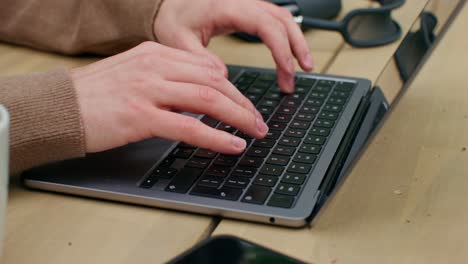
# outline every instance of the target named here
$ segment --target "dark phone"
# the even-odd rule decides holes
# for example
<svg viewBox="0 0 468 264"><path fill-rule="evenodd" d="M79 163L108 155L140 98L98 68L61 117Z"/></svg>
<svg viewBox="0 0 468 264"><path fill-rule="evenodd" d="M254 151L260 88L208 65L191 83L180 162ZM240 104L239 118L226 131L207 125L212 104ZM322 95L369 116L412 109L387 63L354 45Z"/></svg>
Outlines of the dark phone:
<svg viewBox="0 0 468 264"><path fill-rule="evenodd" d="M224 236L216 236L202 242L168 262L169 264L216 264L220 263L227 264L273 264L277 263L292 264L305 263L248 241L232 236L222 235Z"/></svg>

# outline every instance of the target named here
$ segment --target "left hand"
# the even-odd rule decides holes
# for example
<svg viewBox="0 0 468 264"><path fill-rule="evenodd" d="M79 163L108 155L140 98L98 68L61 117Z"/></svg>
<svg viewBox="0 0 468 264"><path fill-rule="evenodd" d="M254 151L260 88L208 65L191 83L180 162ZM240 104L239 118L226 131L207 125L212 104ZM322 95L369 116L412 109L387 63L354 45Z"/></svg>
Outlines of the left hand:
<svg viewBox="0 0 468 264"><path fill-rule="evenodd" d="M285 9L261 0L198 0L194 1L180 0L164 0L154 23L154 31L160 43L171 47L189 51L209 57L227 74L226 66L218 57L206 49L210 39L215 35L240 31L259 36L270 49L277 65L278 83L283 92L294 92L294 76L295 72L293 60L295 56L303 70L309 71L313 70L313 63L307 43L299 27L294 21L290 12Z"/></svg>

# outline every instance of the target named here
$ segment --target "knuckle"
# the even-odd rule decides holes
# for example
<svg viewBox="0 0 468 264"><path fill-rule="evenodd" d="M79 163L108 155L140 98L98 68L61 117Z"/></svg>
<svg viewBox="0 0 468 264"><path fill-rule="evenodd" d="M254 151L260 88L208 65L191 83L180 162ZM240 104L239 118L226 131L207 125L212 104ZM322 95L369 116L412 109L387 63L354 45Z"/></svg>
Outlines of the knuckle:
<svg viewBox="0 0 468 264"><path fill-rule="evenodd" d="M133 97L123 98L125 107L124 113L120 114L119 116L127 122L125 123L132 123L136 120L143 118L147 118L149 115L149 110L146 104L142 103L138 98Z"/></svg>
<svg viewBox="0 0 468 264"><path fill-rule="evenodd" d="M212 103L216 101L218 96L217 92L213 89L209 87L204 86L200 86L198 89L198 95L201 100L208 103Z"/></svg>
<svg viewBox="0 0 468 264"><path fill-rule="evenodd" d="M278 21L273 22L275 23L276 27L277 28L279 33L281 34L283 39L287 39L287 31L284 25Z"/></svg>
<svg viewBox="0 0 468 264"><path fill-rule="evenodd" d="M165 81L161 79L160 79L157 86L156 84L155 86L155 90L156 90L158 95L160 95L160 97L165 97L163 96L169 95L171 94L172 88L169 82ZM160 100L162 100L161 98Z"/></svg>
<svg viewBox="0 0 468 264"><path fill-rule="evenodd" d="M181 123L181 131L183 131L183 133L181 134L189 135L193 136L197 131L199 131L201 123L198 119L187 117L183 119Z"/></svg>
<svg viewBox="0 0 468 264"><path fill-rule="evenodd" d="M134 89L140 91L147 91L149 87L153 86L154 80L152 80L146 72L148 71L144 70L137 70L129 75L128 80L129 89Z"/></svg>
<svg viewBox="0 0 468 264"><path fill-rule="evenodd" d="M216 150L212 147L214 147L220 144L220 143L223 144L224 142L224 133L226 133L227 132L216 131L213 133L209 133L207 136L208 140L206 141L210 142L211 146L210 148L213 150Z"/></svg>
<svg viewBox="0 0 468 264"><path fill-rule="evenodd" d="M155 49L161 45L157 43L152 41L145 41L140 44L137 46L141 49L150 51Z"/></svg>
<svg viewBox="0 0 468 264"><path fill-rule="evenodd" d="M126 97L123 99L126 106L131 112L141 112L142 108L141 104L140 104L132 97Z"/></svg>
<svg viewBox="0 0 468 264"><path fill-rule="evenodd" d="M150 81L146 74L141 74L141 73L139 74L135 74L132 78L132 84L134 84L130 87L128 88L133 88L134 90L141 91L148 89L151 85Z"/></svg>
<svg viewBox="0 0 468 264"><path fill-rule="evenodd" d="M237 2L238 1L214 1L214 8L216 8L212 10L218 10L224 13L221 15L227 19L225 20L231 21L235 21L239 18L239 14L238 12L239 6Z"/></svg>
<svg viewBox="0 0 468 264"><path fill-rule="evenodd" d="M245 108L247 109L251 109L251 111L255 111L256 109L253 103L248 99L244 97L243 102L244 103L242 103Z"/></svg>
<svg viewBox="0 0 468 264"><path fill-rule="evenodd" d="M212 69L217 69L217 64L216 60L207 56L203 59L205 65L209 68Z"/></svg>
<svg viewBox="0 0 468 264"><path fill-rule="evenodd" d="M250 124L256 123L255 122L256 117L252 112L248 111L244 110L246 111L242 111L242 120L246 121Z"/></svg>
<svg viewBox="0 0 468 264"><path fill-rule="evenodd" d="M291 68L287 66L283 67L285 69L283 69L286 74L290 77L294 76L295 74L294 68Z"/></svg>
<svg viewBox="0 0 468 264"><path fill-rule="evenodd" d="M138 69L145 72L152 71L152 70L154 67L154 63L155 61L151 53L144 53L136 55L135 59L137 64Z"/></svg>
<svg viewBox="0 0 468 264"><path fill-rule="evenodd" d="M256 122L255 120L256 118L254 114L250 111L240 109L232 113L233 115L233 121L238 127L248 131L256 130L255 127Z"/></svg>
<svg viewBox="0 0 468 264"><path fill-rule="evenodd" d="M208 79L209 77L210 82L216 85L221 84L224 78L224 77L221 73L213 68L209 68L207 71Z"/></svg>
<svg viewBox="0 0 468 264"><path fill-rule="evenodd" d="M290 11L286 10L288 9L281 8L280 10L280 14L282 18L286 20L290 20L293 21L293 17Z"/></svg>
<svg viewBox="0 0 468 264"><path fill-rule="evenodd" d="M248 110L251 110L253 112L255 109L255 107L253 103L243 95L239 93L238 98L239 98L240 106ZM232 88L235 89L237 88Z"/></svg>
<svg viewBox="0 0 468 264"><path fill-rule="evenodd" d="M214 56L211 60L211 67L219 76L219 78L224 79L227 72L227 69L225 65L220 59L216 59Z"/></svg>

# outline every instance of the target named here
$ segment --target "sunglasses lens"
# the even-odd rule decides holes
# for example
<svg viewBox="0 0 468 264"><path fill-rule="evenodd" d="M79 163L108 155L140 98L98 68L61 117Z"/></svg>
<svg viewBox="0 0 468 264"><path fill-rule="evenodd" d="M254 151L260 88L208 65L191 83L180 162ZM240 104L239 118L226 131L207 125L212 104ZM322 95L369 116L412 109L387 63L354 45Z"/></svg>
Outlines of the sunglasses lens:
<svg viewBox="0 0 468 264"><path fill-rule="evenodd" d="M388 5L392 5L393 4L402 2L402 0L378 0L378 2L380 2L382 6Z"/></svg>
<svg viewBox="0 0 468 264"><path fill-rule="evenodd" d="M397 0L377 0L377 2L378 2L383 6L391 4L394 4L392 3L399 1Z"/></svg>
<svg viewBox="0 0 468 264"><path fill-rule="evenodd" d="M391 42L399 37L400 31L399 27L397 25L392 19L388 13L369 13L367 14L360 14L353 17L349 22L347 26L347 30L349 37L354 43L366 46L370 45L374 45L377 43Z"/></svg>

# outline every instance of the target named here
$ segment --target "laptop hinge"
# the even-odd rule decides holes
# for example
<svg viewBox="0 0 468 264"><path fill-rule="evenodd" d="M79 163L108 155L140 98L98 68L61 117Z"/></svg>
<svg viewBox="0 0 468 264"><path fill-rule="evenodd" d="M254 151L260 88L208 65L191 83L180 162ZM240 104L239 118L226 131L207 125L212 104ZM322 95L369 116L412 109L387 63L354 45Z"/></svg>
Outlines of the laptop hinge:
<svg viewBox="0 0 468 264"><path fill-rule="evenodd" d="M388 110L388 104L380 87L374 87L367 95L363 97L344 136L319 188L319 196L316 204L311 214L307 220L311 221L316 215L321 208L347 173L350 166L360 152L372 133L379 124L385 114Z"/></svg>

